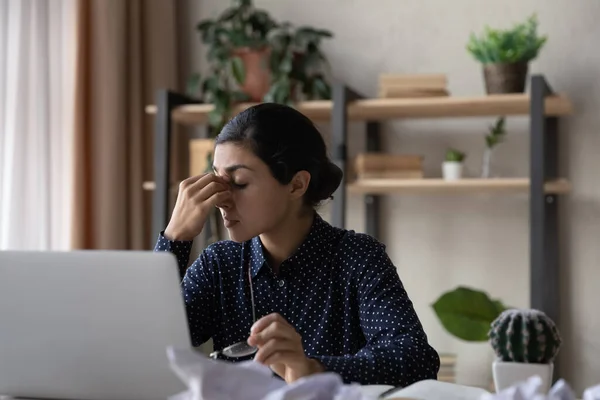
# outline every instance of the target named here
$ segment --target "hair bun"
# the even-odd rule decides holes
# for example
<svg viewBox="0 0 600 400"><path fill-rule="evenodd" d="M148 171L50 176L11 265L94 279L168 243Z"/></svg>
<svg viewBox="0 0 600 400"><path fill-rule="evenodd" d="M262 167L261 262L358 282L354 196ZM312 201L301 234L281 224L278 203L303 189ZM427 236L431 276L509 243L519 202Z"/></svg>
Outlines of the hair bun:
<svg viewBox="0 0 600 400"><path fill-rule="evenodd" d="M330 161L326 161L319 173L319 178L315 190L313 199L315 203L332 198L333 194L341 184L343 177L343 171L337 165Z"/></svg>

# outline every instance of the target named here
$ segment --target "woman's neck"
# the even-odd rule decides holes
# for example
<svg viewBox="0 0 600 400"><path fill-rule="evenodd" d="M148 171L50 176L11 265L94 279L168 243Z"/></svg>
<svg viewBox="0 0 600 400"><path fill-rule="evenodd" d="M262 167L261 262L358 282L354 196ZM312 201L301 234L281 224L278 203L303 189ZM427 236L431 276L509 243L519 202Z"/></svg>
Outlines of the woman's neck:
<svg viewBox="0 0 600 400"><path fill-rule="evenodd" d="M261 241L267 253L269 263L274 273L278 273L280 264L294 253L302 243L310 231L314 217L314 213L312 210L309 212L304 212L299 215L295 215L283 221L278 228L274 231L262 234L260 236Z"/></svg>

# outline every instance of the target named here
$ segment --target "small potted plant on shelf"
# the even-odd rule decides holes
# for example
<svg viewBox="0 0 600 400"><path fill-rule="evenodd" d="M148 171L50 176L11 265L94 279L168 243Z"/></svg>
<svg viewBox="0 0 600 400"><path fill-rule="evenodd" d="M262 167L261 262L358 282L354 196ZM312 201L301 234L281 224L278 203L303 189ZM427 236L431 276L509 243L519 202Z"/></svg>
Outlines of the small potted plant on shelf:
<svg viewBox="0 0 600 400"><path fill-rule="evenodd" d="M490 28L486 26L483 33L479 38L472 32L466 48L474 58L483 64L483 68L486 90L488 94L512 93L519 93L524 92L529 63L536 58L547 40L547 36L538 36L537 30L538 22L535 13L523 23L516 24L510 29L503 30Z"/></svg>
<svg viewBox="0 0 600 400"><path fill-rule="evenodd" d="M489 340L497 358L493 363L493 377L496 390L500 391L517 383L526 380L530 377L536 375L540 377L542 381L541 391L546 394L552 385L553 369L553 362L563 341L553 321L544 312L533 309L513 309L503 311L492 323L489 332Z"/></svg>
<svg viewBox="0 0 600 400"><path fill-rule="evenodd" d="M463 162L466 156L464 152L451 148L446 151L445 159L442 165L443 178L446 180L457 180L462 178L463 172Z"/></svg>
<svg viewBox="0 0 600 400"><path fill-rule="evenodd" d="M503 141L506 135L505 124L505 117L498 117L494 125L490 126L489 132L485 137L485 143L486 145L483 156L482 171L482 178L489 178L491 173L491 163L493 148Z"/></svg>

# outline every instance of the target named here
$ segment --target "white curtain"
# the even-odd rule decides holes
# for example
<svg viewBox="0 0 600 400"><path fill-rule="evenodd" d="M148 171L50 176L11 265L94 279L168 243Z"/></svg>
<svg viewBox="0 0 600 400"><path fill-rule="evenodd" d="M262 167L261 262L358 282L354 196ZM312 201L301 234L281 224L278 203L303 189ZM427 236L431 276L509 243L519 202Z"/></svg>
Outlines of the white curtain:
<svg viewBox="0 0 600 400"><path fill-rule="evenodd" d="M71 214L73 178L72 167L72 150L76 41L77 0L0 0L0 249L33 250L67 250L70 246Z"/></svg>

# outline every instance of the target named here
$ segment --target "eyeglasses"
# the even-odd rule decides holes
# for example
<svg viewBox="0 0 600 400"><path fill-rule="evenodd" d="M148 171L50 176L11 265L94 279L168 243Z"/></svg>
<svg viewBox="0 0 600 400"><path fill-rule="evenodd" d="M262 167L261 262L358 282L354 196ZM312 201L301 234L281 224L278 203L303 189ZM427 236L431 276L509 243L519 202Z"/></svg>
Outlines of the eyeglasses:
<svg viewBox="0 0 600 400"><path fill-rule="evenodd" d="M251 346L245 341L242 341L226 347L220 351L215 351L210 354L210 358L217 359L219 354L222 354L228 357L235 358L243 357L251 355L257 352L257 347ZM248 260L248 278L250 290L251 304L252 310L253 324L256 323L256 319L255 302L254 298L251 271L251 264Z"/></svg>

